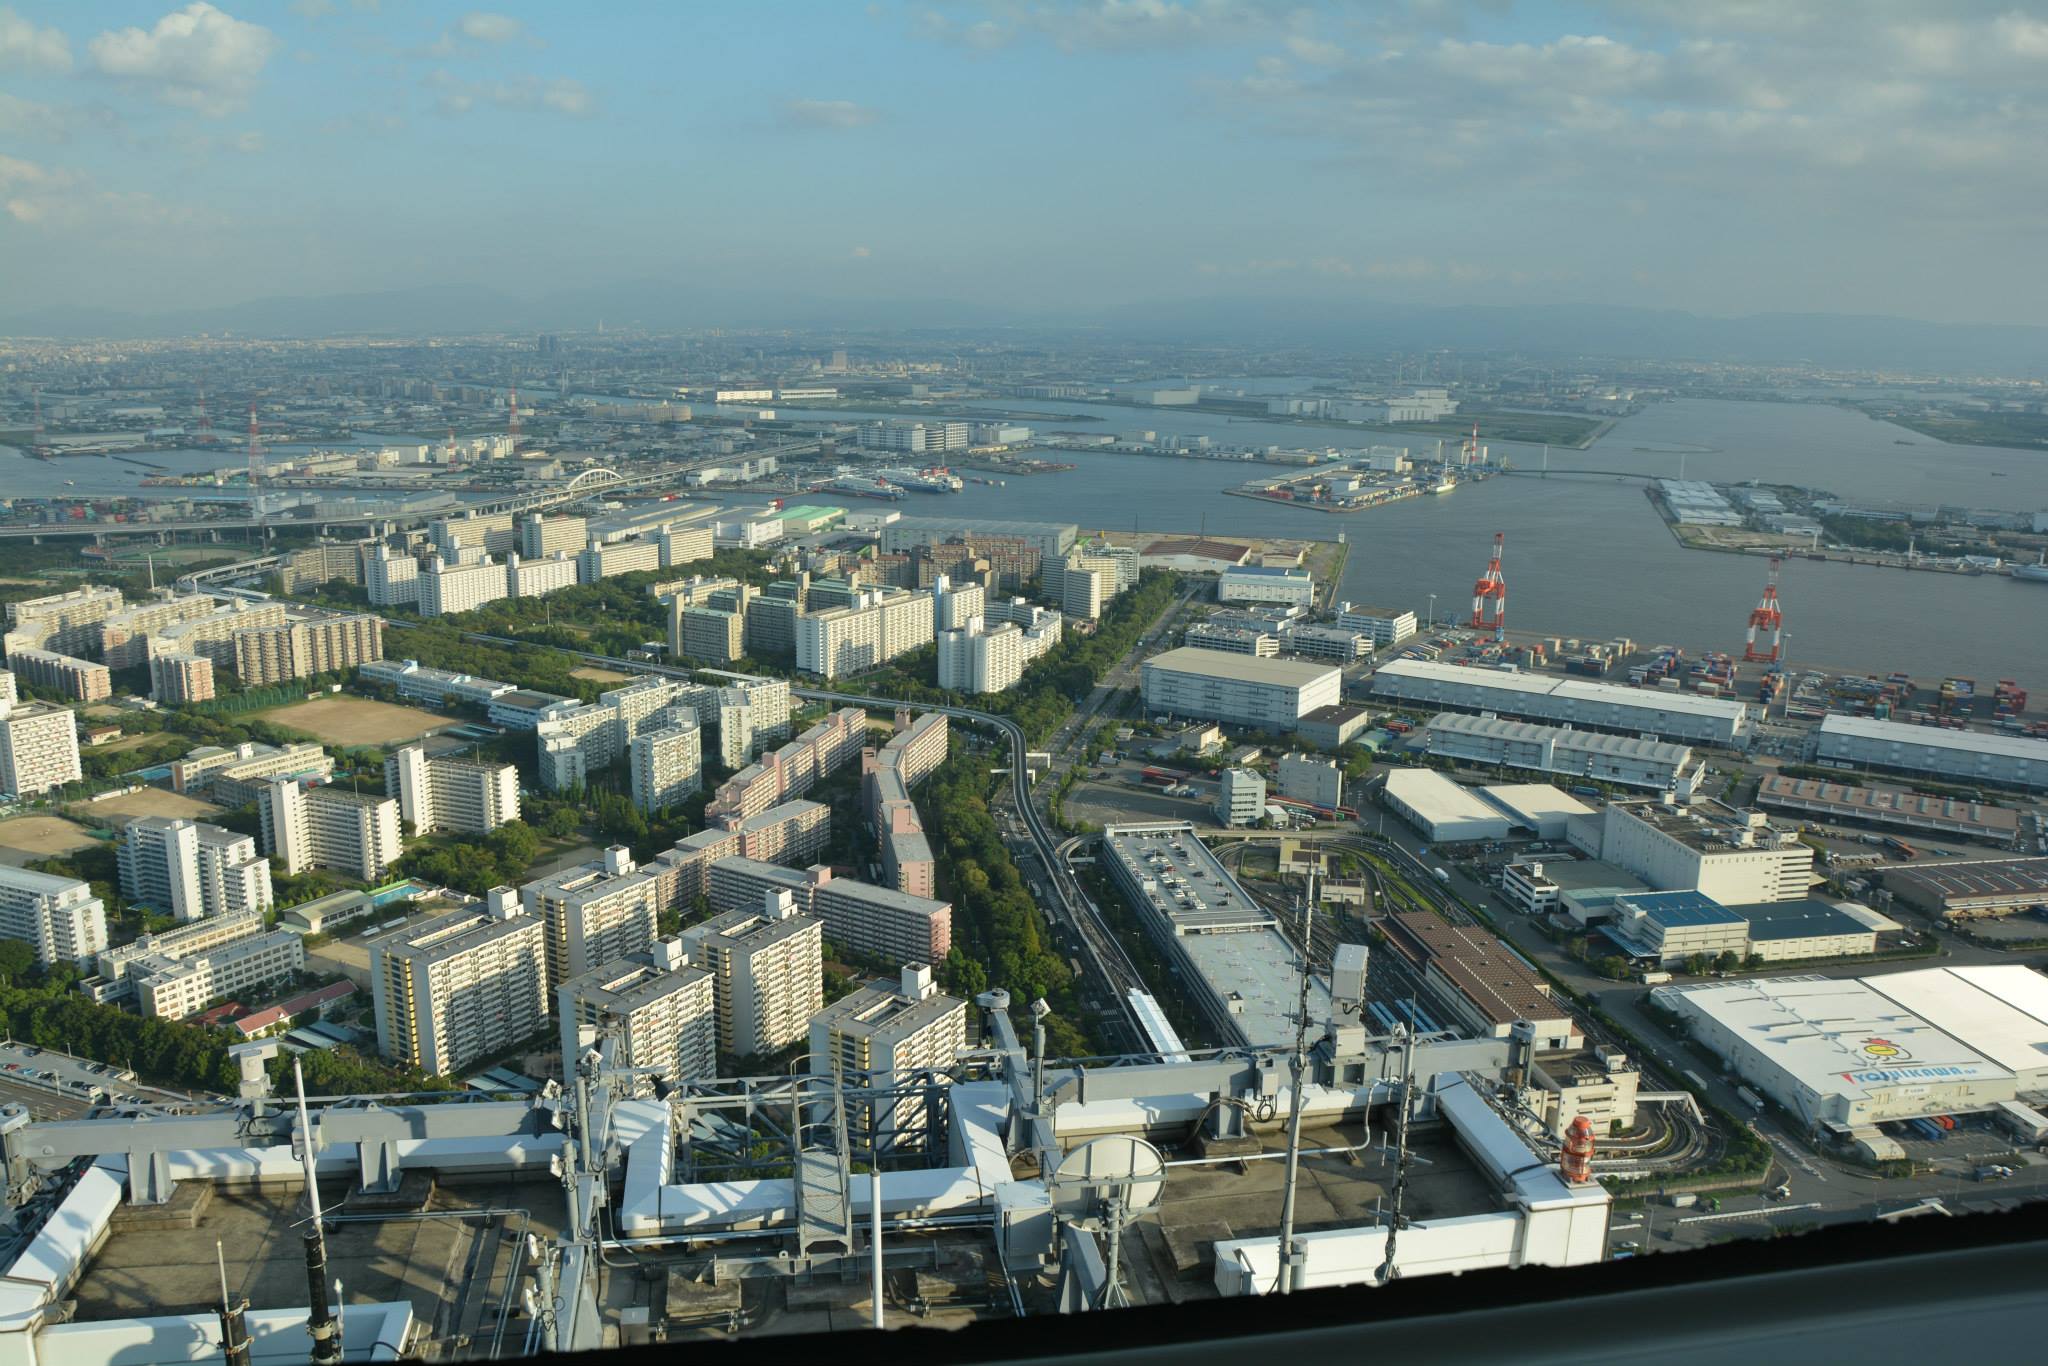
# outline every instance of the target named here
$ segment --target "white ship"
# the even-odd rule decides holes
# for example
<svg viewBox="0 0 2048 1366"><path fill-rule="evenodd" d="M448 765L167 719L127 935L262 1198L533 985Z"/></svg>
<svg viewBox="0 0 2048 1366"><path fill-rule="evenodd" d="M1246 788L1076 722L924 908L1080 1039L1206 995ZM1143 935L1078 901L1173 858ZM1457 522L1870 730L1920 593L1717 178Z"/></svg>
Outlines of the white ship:
<svg viewBox="0 0 2048 1366"><path fill-rule="evenodd" d="M2044 552L2035 565L2015 564L2010 568L2012 577L2019 580L2038 582L2048 582L2048 552Z"/></svg>
<svg viewBox="0 0 2048 1366"><path fill-rule="evenodd" d="M903 468L884 469L879 472L880 477L899 487L915 492L936 493L958 492L963 486L962 480L943 467L930 467L922 470Z"/></svg>

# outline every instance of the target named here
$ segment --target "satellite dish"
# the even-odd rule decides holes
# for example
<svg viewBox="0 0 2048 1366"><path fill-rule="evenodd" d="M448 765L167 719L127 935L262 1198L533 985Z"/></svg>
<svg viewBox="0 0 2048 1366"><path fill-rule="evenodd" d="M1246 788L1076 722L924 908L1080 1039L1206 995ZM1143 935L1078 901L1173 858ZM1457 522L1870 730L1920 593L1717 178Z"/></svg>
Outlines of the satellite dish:
<svg viewBox="0 0 2048 1366"><path fill-rule="evenodd" d="M1124 1135L1105 1135L1084 1144L1068 1153L1058 1166L1049 1185L1053 1208L1058 1218L1098 1232L1105 1228L1113 1205L1121 1222L1157 1207L1165 1183L1164 1160L1158 1149L1144 1140Z"/></svg>

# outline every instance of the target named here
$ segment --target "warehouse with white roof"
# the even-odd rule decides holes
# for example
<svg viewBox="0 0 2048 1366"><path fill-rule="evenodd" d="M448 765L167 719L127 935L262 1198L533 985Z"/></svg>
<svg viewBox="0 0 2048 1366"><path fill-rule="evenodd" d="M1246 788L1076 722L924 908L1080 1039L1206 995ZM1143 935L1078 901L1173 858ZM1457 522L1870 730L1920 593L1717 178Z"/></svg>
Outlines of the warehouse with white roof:
<svg viewBox="0 0 2048 1366"><path fill-rule="evenodd" d="M1386 803L1432 842L1441 843L1507 839L1512 824L1507 814L1485 801L1477 791L1467 788L1432 770L1416 768L1398 768L1388 771L1384 787Z"/></svg>
<svg viewBox="0 0 2048 1366"><path fill-rule="evenodd" d="M1825 717L1811 739L1812 757L1819 763L2034 790L2048 790L2048 740L1831 714Z"/></svg>
<svg viewBox="0 0 2048 1366"><path fill-rule="evenodd" d="M1593 815L1595 809L1551 784L1503 784L1487 786L1479 790L1484 799L1508 817L1515 828L1531 832L1539 840L1562 840L1566 838L1568 825L1572 818Z"/></svg>
<svg viewBox="0 0 2048 1366"><path fill-rule="evenodd" d="M1857 1129L1886 1121L1996 1109L2003 1102L2048 1093L2048 978L2022 965L1931 968L1848 980L1806 976L1665 986L1651 992L1651 1000L1685 1019L1692 1039L1724 1059L1743 1080L1816 1128Z"/></svg>
<svg viewBox="0 0 2048 1366"><path fill-rule="evenodd" d="M1750 706L1740 701L1519 672L1398 658L1380 667L1370 682L1373 695L1415 706L1517 717L1577 727L1733 748L1742 746L1751 732Z"/></svg>
<svg viewBox="0 0 2048 1366"><path fill-rule="evenodd" d="M1431 717L1420 737L1427 752L1470 763L1543 772L1671 794L1679 801L1689 800L1704 778L1705 763L1688 746L1628 735L1519 721L1497 716L1445 712Z"/></svg>

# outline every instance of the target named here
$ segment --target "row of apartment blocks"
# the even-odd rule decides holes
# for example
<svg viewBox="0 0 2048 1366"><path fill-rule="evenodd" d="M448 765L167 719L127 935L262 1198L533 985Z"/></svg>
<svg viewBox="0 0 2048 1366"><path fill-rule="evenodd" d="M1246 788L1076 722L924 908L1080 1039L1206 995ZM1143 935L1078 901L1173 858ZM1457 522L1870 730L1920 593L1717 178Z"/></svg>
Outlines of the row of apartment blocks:
<svg viewBox="0 0 2048 1366"><path fill-rule="evenodd" d="M810 790L813 785L861 755L867 732L867 713L859 708L839 708L779 748L763 755L759 761L737 772L719 786L706 810L707 821L729 816L742 820Z"/></svg>
<svg viewBox="0 0 2048 1366"><path fill-rule="evenodd" d="M898 733L881 747L862 751L863 799L865 811L878 846L887 884L899 891L930 898L936 890L935 860L910 791L946 761L949 743L948 718L941 712L927 712L913 720L906 712L897 714Z"/></svg>

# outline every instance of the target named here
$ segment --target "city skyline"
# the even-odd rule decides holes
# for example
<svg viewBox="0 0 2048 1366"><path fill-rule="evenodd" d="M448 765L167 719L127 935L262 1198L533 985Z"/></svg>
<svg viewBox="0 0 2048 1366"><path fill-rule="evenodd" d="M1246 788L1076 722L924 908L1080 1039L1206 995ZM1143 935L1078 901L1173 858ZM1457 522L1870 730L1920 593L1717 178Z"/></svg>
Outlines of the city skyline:
<svg viewBox="0 0 2048 1366"><path fill-rule="evenodd" d="M1090 323L1163 302L1544 306L1588 304L1701 313L1876 313L1951 322L2024 323L2042 312L2028 236L2044 187L2027 154L2043 126L2048 19L2036 6L1726 6L1418 3L1377 10L1216 0L782 6L772 24L756 13L644 6L593 11L310 0L287 6L121 3L82 8L15 0L0 12L0 253L29 267L9 292L15 316L58 308L145 316L276 300L450 289L561 303L557 326L584 326L637 281L669 284L683 302L650 325L727 322L748 292L832 314L883 301L931 320Z"/></svg>

